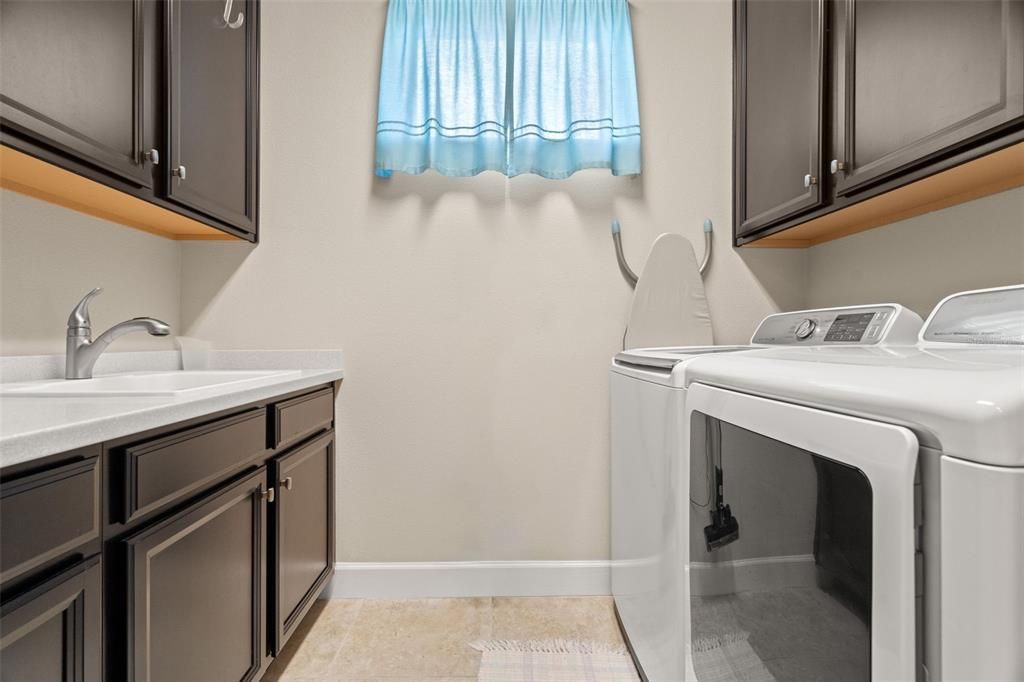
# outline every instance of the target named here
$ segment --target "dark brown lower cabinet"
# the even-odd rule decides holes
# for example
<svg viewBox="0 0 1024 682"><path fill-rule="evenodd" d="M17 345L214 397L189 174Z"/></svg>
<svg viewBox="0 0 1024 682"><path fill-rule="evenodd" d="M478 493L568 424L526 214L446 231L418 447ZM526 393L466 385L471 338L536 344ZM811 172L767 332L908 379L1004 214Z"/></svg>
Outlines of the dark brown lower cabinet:
<svg viewBox="0 0 1024 682"><path fill-rule="evenodd" d="M101 682L102 632L102 578L100 557L96 556L63 571L41 585L3 605L0 620L0 679L7 681L26 681Z"/></svg>
<svg viewBox="0 0 1024 682"><path fill-rule="evenodd" d="M294 451L274 459L270 464L270 486L278 491L271 509L271 642L274 655L279 653L332 574L334 561L334 456L335 444L333 432L328 432Z"/></svg>
<svg viewBox="0 0 1024 682"><path fill-rule="evenodd" d="M127 646L128 679L148 682L193 680L230 681L258 678L268 660L265 644L266 610L266 530L267 506L266 467L261 467L221 491L191 507L124 540L128 563Z"/></svg>
<svg viewBox="0 0 1024 682"><path fill-rule="evenodd" d="M6 593L14 580L39 581L36 573L83 558L99 550L100 528L99 500L100 484L99 447L69 453L71 461L40 471L0 481L0 536L4 540L0 554L0 580Z"/></svg>
<svg viewBox="0 0 1024 682"><path fill-rule="evenodd" d="M14 466L0 470L0 681L121 682L232 682L258 680L306 615L334 571L335 443L333 424L335 386L325 385Z"/></svg>

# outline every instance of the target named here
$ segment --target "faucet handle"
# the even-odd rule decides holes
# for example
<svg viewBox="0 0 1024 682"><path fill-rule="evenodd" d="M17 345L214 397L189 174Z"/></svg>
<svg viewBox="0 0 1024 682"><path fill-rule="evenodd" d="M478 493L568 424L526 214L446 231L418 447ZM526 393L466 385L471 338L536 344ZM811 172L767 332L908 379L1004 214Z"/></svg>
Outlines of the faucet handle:
<svg viewBox="0 0 1024 682"><path fill-rule="evenodd" d="M91 300L102 292L102 288L97 287L93 289L82 298L72 311L68 319L68 329L80 328L91 329L91 322L88 308Z"/></svg>

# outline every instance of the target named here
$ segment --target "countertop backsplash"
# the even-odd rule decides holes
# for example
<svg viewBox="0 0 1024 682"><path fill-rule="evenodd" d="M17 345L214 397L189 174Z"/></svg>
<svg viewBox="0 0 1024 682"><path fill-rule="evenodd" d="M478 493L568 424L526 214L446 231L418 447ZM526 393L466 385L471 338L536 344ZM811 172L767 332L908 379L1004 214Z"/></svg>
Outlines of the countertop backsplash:
<svg viewBox="0 0 1024 682"><path fill-rule="evenodd" d="M342 350L209 350L207 369L232 370L279 369L331 369L344 366ZM95 367L95 375L125 372L150 371L173 371L182 369L182 358L179 350L108 352L100 356ZM0 356L0 383L6 383L58 379L64 377L64 354L48 355L18 356Z"/></svg>

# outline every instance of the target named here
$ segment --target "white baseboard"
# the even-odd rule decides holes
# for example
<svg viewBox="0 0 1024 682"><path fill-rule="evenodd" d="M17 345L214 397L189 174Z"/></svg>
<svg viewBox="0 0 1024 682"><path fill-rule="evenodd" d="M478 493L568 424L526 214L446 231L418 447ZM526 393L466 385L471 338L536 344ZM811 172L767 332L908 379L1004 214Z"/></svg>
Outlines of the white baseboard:
<svg viewBox="0 0 1024 682"><path fill-rule="evenodd" d="M434 598L449 597L610 595L610 561L474 561L470 562L396 562L392 563L338 562L335 566L335 575L321 596L325 598Z"/></svg>
<svg viewBox="0 0 1024 682"><path fill-rule="evenodd" d="M786 587L804 587L816 585L816 568L813 554L744 559L714 563L695 562L690 564L691 596L715 596L744 591L757 591L775 589Z"/></svg>

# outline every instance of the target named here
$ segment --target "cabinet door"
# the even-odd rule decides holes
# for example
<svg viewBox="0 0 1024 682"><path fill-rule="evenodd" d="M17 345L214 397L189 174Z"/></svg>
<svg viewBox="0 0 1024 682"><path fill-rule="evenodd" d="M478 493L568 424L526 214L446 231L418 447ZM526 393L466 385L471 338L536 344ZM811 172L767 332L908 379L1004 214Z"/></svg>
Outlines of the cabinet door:
<svg viewBox="0 0 1024 682"><path fill-rule="evenodd" d="M0 620L0 679L5 681L48 680L71 682L101 682L102 626L102 587L100 558L98 556L68 569L32 591L3 605Z"/></svg>
<svg viewBox="0 0 1024 682"><path fill-rule="evenodd" d="M46 146L58 148L82 162L97 167L139 186L152 187L152 171L142 152L154 142L153 97L157 84L146 78L155 50L155 3L142 0L4 0L0 5L0 63L4 64L0 98L0 114L4 128Z"/></svg>
<svg viewBox="0 0 1024 682"><path fill-rule="evenodd" d="M837 5L838 38L845 42L837 52L840 61L842 90L837 99L841 146L836 152L836 188L840 196L853 193L934 158L964 148L982 136L1024 121L1024 4L1018 0L845 0Z"/></svg>
<svg viewBox="0 0 1024 682"><path fill-rule="evenodd" d="M739 0L736 6L736 72L735 169L736 235L747 234L820 205L823 197L820 184L822 135L824 39L824 0Z"/></svg>
<svg viewBox="0 0 1024 682"><path fill-rule="evenodd" d="M125 540L128 565L127 644L128 679L149 682L191 680L249 680L259 675L265 660L266 587L265 570L266 469L262 467L228 488L172 517Z"/></svg>
<svg viewBox="0 0 1024 682"><path fill-rule="evenodd" d="M295 451L274 460L270 467L271 484L278 492L272 508L271 538L272 596L271 600L272 646L275 655L279 653L332 574L334 566L334 434L327 433Z"/></svg>
<svg viewBox="0 0 1024 682"><path fill-rule="evenodd" d="M245 230L254 231L256 209L257 87L257 53L258 7L255 1L236 0L232 5L230 24L225 24L222 17L227 3L204 0L168 0L167 5L168 18L169 154L167 195L176 202Z"/></svg>

